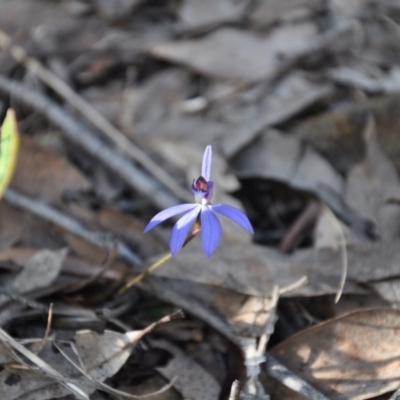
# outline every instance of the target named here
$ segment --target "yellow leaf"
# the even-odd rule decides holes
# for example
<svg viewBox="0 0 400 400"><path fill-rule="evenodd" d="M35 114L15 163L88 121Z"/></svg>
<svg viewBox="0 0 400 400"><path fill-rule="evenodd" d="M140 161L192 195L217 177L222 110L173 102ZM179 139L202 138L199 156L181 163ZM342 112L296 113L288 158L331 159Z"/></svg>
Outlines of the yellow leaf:
<svg viewBox="0 0 400 400"><path fill-rule="evenodd" d="M0 199L9 185L17 165L17 159L19 147L19 136L16 116L14 110L8 109L5 119L1 128L0 159Z"/></svg>

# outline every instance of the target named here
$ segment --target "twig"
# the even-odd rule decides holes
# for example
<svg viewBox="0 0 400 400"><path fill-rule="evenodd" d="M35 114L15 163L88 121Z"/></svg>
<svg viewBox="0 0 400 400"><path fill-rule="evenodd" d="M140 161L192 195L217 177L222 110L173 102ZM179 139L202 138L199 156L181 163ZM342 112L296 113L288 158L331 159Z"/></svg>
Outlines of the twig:
<svg viewBox="0 0 400 400"><path fill-rule="evenodd" d="M398 389L390 398L389 400L400 400L400 389Z"/></svg>
<svg viewBox="0 0 400 400"><path fill-rule="evenodd" d="M275 285L271 294L271 298L258 298L261 303L268 302L267 304L261 304L261 312L268 312L268 316L265 322L259 338L254 336L250 337L240 337L241 347L244 357L244 362L246 369L246 379L243 386L243 393L242 397L255 398L253 399L265 400L269 399L260 381L261 364L265 362L265 352L266 346L271 335L273 333L276 319L276 308L279 297L279 290L277 285Z"/></svg>
<svg viewBox="0 0 400 400"><path fill-rule="evenodd" d="M53 313L53 303L51 303L49 307L48 315L47 324L46 328L45 333L39 346L39 348L36 352L36 356L37 355L41 352L45 345L49 336L51 328Z"/></svg>
<svg viewBox="0 0 400 400"><path fill-rule="evenodd" d="M348 265L347 249L346 240L342 227L340 223L335 215L330 208L326 206L327 215L330 220L332 224L337 230L339 234L339 245L341 250L342 262L342 270L341 277L338 290L335 297L335 303L337 303L342 295L347 275Z"/></svg>
<svg viewBox="0 0 400 400"><path fill-rule="evenodd" d="M79 399L84 400L90 400L88 395L84 391L74 384L68 382L64 382L64 377L60 373L29 350L9 335L4 330L0 328L0 340L15 349L34 364L42 371L48 375L54 377L55 379L59 379L58 382L65 387Z"/></svg>
<svg viewBox="0 0 400 400"><path fill-rule="evenodd" d="M280 292L278 286L276 285L273 290L271 296L271 300L269 301L270 305L270 314L265 324L264 329L261 335L256 349L258 354L261 355L265 353L267 344L271 335L274 331L275 323L277 318L276 315L276 308L279 300Z"/></svg>
<svg viewBox="0 0 400 400"><path fill-rule="evenodd" d="M240 382L237 380L235 380L232 384L230 393L229 400L239 400L240 392Z"/></svg>
<svg viewBox="0 0 400 400"><path fill-rule="evenodd" d="M106 250L110 251L114 245L113 241L106 239L106 235L93 232L85 228L78 222L69 216L41 201L33 199L23 195L12 189L8 189L4 194L4 198L9 204L28 211L33 214L50 222L81 238L86 241ZM131 251L127 245L120 241L116 242L118 255L134 265L138 265L142 262L139 257Z"/></svg>
<svg viewBox="0 0 400 400"><path fill-rule="evenodd" d="M279 246L279 250L284 253L290 252L294 247L301 233L315 221L321 209L321 204L315 200L309 202L307 206L295 221L286 234L282 240Z"/></svg>
<svg viewBox="0 0 400 400"><path fill-rule="evenodd" d="M135 166L121 153L105 143L90 129L84 124L80 122L67 111L43 94L34 90L27 86L0 75L0 91L7 94L11 95L16 99L47 117L50 122L59 127L67 139L80 147L94 157L128 184L133 189L147 198L153 204L159 208L166 208L175 205L179 203L179 199L165 190L162 186L149 175Z"/></svg>
<svg viewBox="0 0 400 400"><path fill-rule="evenodd" d="M308 284L309 281L307 276L303 276L298 280L294 282L293 283L281 288L279 288L279 296L281 296L285 294L293 291Z"/></svg>
<svg viewBox="0 0 400 400"><path fill-rule="evenodd" d="M4 31L0 30L0 46L4 49L8 49L11 55L63 98L76 110L84 116L109 139L117 146L120 151L139 163L173 193L178 197L186 201L192 201L192 197L178 185L176 181L163 169L147 156L147 154L135 145L119 130L114 126L90 104L87 102L66 83L36 59L29 57L23 48L12 43L12 40Z"/></svg>
<svg viewBox="0 0 400 400"><path fill-rule="evenodd" d="M276 359L272 355L267 355L267 357L265 365L266 373L280 382L287 387L300 394L308 400L329 400L327 397L318 391L308 383L296 375L288 369Z"/></svg>

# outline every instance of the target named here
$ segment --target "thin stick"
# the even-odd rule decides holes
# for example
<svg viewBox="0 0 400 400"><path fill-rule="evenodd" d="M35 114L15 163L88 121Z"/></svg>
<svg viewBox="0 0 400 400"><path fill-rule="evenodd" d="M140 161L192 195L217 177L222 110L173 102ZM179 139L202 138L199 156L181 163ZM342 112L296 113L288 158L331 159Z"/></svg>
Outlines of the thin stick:
<svg viewBox="0 0 400 400"><path fill-rule="evenodd" d="M41 352L45 345L50 334L51 327L53 315L53 303L51 303L49 307L48 315L47 324L46 328L45 333L39 346L39 348L36 353L37 356L40 352Z"/></svg>
<svg viewBox="0 0 400 400"><path fill-rule="evenodd" d="M282 240L279 246L279 250L284 253L290 252L296 244L299 237L301 235L305 228L309 227L315 220L320 212L321 207L321 203L317 201L310 201L307 206L302 212L292 225Z"/></svg>
<svg viewBox="0 0 400 400"><path fill-rule="evenodd" d="M153 204L161 209L170 207L179 203L179 199L166 190L155 180L149 175L134 165L122 154L100 139L96 133L95 133L84 124L80 122L66 110L50 99L42 93L36 91L25 85L9 79L0 75L0 92L6 93L45 116L49 121L60 128L62 133L68 140L77 145L94 157L128 185L137 192L141 194L145 197Z"/></svg>
<svg viewBox="0 0 400 400"><path fill-rule="evenodd" d="M285 294L293 291L308 284L309 281L307 276L303 276L293 283L281 288L279 288L279 296L281 296Z"/></svg>
<svg viewBox="0 0 400 400"><path fill-rule="evenodd" d="M276 359L272 355L267 355L267 358L265 364L266 373L280 382L287 387L300 394L305 398L309 400L329 400L326 396L321 393L301 378L296 375L288 369Z"/></svg>
<svg viewBox="0 0 400 400"><path fill-rule="evenodd" d="M400 400L400 389L398 389L390 398L389 400Z"/></svg>
<svg viewBox="0 0 400 400"><path fill-rule="evenodd" d="M342 266L342 270L341 277L338 290L335 297L335 303L337 303L342 295L347 275L348 265L347 248L346 243L346 239L341 225L336 217L329 207L326 207L328 217L334 227L336 227L337 231L339 234L339 245L341 250Z"/></svg>
<svg viewBox="0 0 400 400"><path fill-rule="evenodd" d="M91 231L85 228L78 222L69 216L49 206L48 204L38 200L35 200L23 195L12 189L8 189L4 194L4 198L9 204L28 211L33 214L50 222L83 239L88 242L93 244L105 250L110 251L114 245L114 242L106 239L104 234L102 235ZM127 245L120 241L116 242L118 255L134 265L138 265L142 262L139 257L131 251Z"/></svg>
<svg viewBox="0 0 400 400"><path fill-rule="evenodd" d="M239 400L240 392L240 382L237 380L235 380L232 384L230 393L229 400Z"/></svg>
<svg viewBox="0 0 400 400"><path fill-rule="evenodd" d="M118 129L113 125L89 103L80 96L66 83L36 59L29 57L23 48L12 43L12 39L5 32L0 29L0 47L8 50L12 56L68 102L72 107L84 116L109 139L117 146L122 153L126 154L134 160L138 162L160 182L179 198L186 201L191 201L192 198L187 191L183 190L171 176L151 159L147 154L135 145Z"/></svg>

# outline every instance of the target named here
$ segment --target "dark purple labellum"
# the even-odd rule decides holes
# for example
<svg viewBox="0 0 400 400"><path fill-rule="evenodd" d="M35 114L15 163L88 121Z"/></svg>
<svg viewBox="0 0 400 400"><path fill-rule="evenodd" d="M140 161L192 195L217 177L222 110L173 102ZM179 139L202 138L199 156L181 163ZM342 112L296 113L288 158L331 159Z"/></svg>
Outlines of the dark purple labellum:
<svg viewBox="0 0 400 400"><path fill-rule="evenodd" d="M198 179L193 182L193 186L194 190L199 191L206 193L208 190L208 185L206 179L201 176Z"/></svg>

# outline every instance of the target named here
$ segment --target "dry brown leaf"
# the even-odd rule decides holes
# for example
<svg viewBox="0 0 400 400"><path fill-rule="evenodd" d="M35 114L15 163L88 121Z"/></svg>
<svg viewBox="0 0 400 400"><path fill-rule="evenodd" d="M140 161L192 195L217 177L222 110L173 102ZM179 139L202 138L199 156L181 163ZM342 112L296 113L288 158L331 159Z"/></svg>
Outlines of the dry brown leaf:
<svg viewBox="0 0 400 400"><path fill-rule="evenodd" d="M394 279L383 280L376 282L369 282L368 284L380 297L388 302L393 305L400 306L400 278L392 278Z"/></svg>
<svg viewBox="0 0 400 400"><path fill-rule="evenodd" d="M248 82L254 82L273 77L283 65L282 58L288 57L292 58L302 55L309 49L310 43L317 35L316 26L310 22L305 24L291 25L277 28L269 37L265 38L251 33L230 28L221 29L202 39L168 43L155 46L149 51L153 56L189 66L201 73L216 78L231 79Z"/></svg>
<svg viewBox="0 0 400 400"><path fill-rule="evenodd" d="M338 399L345 399L359 400L368 399L398 388L400 384L400 311L389 309L378 309L374 310L357 311L329 321L301 332L280 344L272 350L271 354L280 360L283 364L333 400Z"/></svg>
<svg viewBox="0 0 400 400"><path fill-rule="evenodd" d="M200 238L196 238L181 251L178 258L169 261L153 273L159 276L186 281L214 285L233 290L239 293L262 297L270 294L276 285L281 288L294 284L305 276L309 277L309 284L293 291L288 295L312 295L336 293L339 282L341 257L339 253L332 250L317 252L309 250L297 253L294 257L288 257L264 246L247 245L223 239L221 244L211 259L206 258L201 248ZM381 254L388 249L384 248L378 253L376 249L372 250L370 254L362 250L358 252L349 252L349 265L354 265L345 289L350 292L359 293L365 292L357 285L353 283L359 279L366 280L371 276L385 275L390 276L395 274L396 268L395 263L390 270L386 270L384 266L378 268L373 264ZM391 256L399 251L393 246ZM369 260L368 265L364 266L365 260ZM388 260L387 264L393 263Z"/></svg>
<svg viewBox="0 0 400 400"><path fill-rule="evenodd" d="M123 102L123 108L121 114L121 123L127 133L133 137L140 136L142 140L148 141L150 139L175 140L190 139L204 146L213 142L215 138L224 134L226 130L226 124L213 118L199 114L189 114L183 112L182 107L186 99L188 87L190 83L190 75L185 71L177 69L169 69L156 74L144 83L140 88L127 90Z"/></svg>
<svg viewBox="0 0 400 400"><path fill-rule="evenodd" d="M367 0L352 0L348 1L344 0L328 0L328 6L333 15L337 17L350 17L361 16L362 12L366 10L366 5L370 2Z"/></svg>
<svg viewBox="0 0 400 400"><path fill-rule="evenodd" d="M130 332L123 334L106 330L101 334L91 331L78 331L75 336L75 341L79 356L83 363L88 374L94 379L103 382L106 378L115 374L124 364L130 355L132 348L131 344L135 343L134 337L141 331L135 332Z"/></svg>
<svg viewBox="0 0 400 400"><path fill-rule="evenodd" d="M47 23L56 19L59 21L63 21L65 17L65 11L55 3L45 7L41 8L41 12L37 12L38 8L37 4L30 1L22 0L14 0L11 2L0 2L0 26L4 29L11 33L17 33L21 26L23 26L28 30L40 25Z"/></svg>
<svg viewBox="0 0 400 400"><path fill-rule="evenodd" d="M296 137L283 135L277 131L269 130L250 146L249 146L236 157L233 163L239 177L244 178L261 178L277 180L285 183L295 188L312 192L317 194L320 190L320 185L325 185L338 194L342 193L344 184L343 180L337 172L331 167L329 163L310 148L303 153L302 144Z"/></svg>
<svg viewBox="0 0 400 400"><path fill-rule="evenodd" d="M64 157L50 150L40 147L31 140L23 138L19 155L17 169L12 182L12 187L31 197L37 197L44 201L58 205L61 203L62 195L66 190L74 191L83 190L88 190L91 186L90 182Z"/></svg>
<svg viewBox="0 0 400 400"><path fill-rule="evenodd" d="M391 67L389 71L383 71L376 67L368 65L366 66L360 63L360 65L342 66L332 69L328 72L329 76L336 82L357 88L370 93L397 93L400 89L400 68L396 66Z"/></svg>
<svg viewBox="0 0 400 400"><path fill-rule="evenodd" d="M126 20L130 18L134 10L139 3L139 0L95 0L94 5L97 11L106 19L111 22L120 22Z"/></svg>
<svg viewBox="0 0 400 400"><path fill-rule="evenodd" d="M7 248L14 243L18 242L19 245L40 248L56 248L60 247L60 239L51 232L47 223L41 219L8 204L4 202L0 202L0 242L2 248Z"/></svg>
<svg viewBox="0 0 400 400"><path fill-rule="evenodd" d="M190 74L180 70L172 69L158 73L144 83L140 89L131 89L126 91L121 118L125 130L135 137L139 135L142 140L148 141L162 151L164 142L175 142L177 147L173 152L174 158L179 167L186 154L181 148L180 142L188 143L192 142L202 147L209 144L216 144L222 154L229 158L252 140L264 129L268 126L283 122L310 106L330 96L332 92L332 86L321 82L314 82L302 73L295 71L272 88L264 82L244 87L235 84L217 81L211 84L194 99L186 99L191 86ZM185 108L190 101L202 102L205 108L204 112L196 111L186 112Z"/></svg>
<svg viewBox="0 0 400 400"><path fill-rule="evenodd" d="M223 319L224 323L228 323L234 334L238 337L258 338L264 333L268 320L275 309L275 300L273 297L273 288L269 292L267 287L262 296L250 296L243 294L231 289L210 284L204 284L191 281L172 280L167 283L175 291L180 293L181 295L193 298L205 305L211 310L216 311L219 318Z"/></svg>
<svg viewBox="0 0 400 400"><path fill-rule="evenodd" d="M256 3L254 8L251 12L249 16L252 26L257 29L262 29L274 23L288 15L301 12L302 12L303 17L305 12L314 12L320 10L322 6L322 2L319 0L287 0L283 1L279 0L270 0L266 1L260 1Z"/></svg>
<svg viewBox="0 0 400 400"><path fill-rule="evenodd" d="M200 238L196 238L183 249L177 258L170 261L153 273L163 277L224 287L245 294L256 296L262 296L271 291L275 284L282 288L295 283L305 276L309 279L308 285L294 290L287 295L319 295L336 293L339 284L342 264L342 259L340 253L337 249L325 249L317 250L309 249L298 251L290 257L281 254L264 246L246 245L223 239L220 246L211 259L206 258L201 249ZM382 242L373 244L368 247L352 246L347 249L349 270L344 293L366 293L357 283L364 283L398 276L398 261L400 257L400 250L397 242Z"/></svg>
<svg viewBox="0 0 400 400"><path fill-rule="evenodd" d="M88 262L75 257L68 256L66 257L62 266L62 271L63 273L86 278L97 274L104 268L99 265L92 264ZM24 247L13 247L0 251L0 261L7 261L22 267L26 265L28 261L38 250L36 249ZM122 274L115 270L109 269L102 274L103 279L118 280L122 279Z"/></svg>
<svg viewBox="0 0 400 400"><path fill-rule="evenodd" d="M249 2L248 0L238 2L233 0L205 0L201 1L193 0L185 0L179 11L179 15L184 27L188 29L196 29L208 27L213 27L213 26L230 22L231 23L239 20L242 16Z"/></svg>
<svg viewBox="0 0 400 400"><path fill-rule="evenodd" d="M222 137L220 145L222 151L224 155L230 158L253 140L268 127L284 122L314 104L329 97L333 93L333 89L331 85L321 82L315 82L299 71L293 71L272 88L267 87L264 97L258 99L257 104L253 104L253 109L251 113L240 120L233 120L228 133ZM232 113L234 117L238 110L235 109ZM247 91L243 91L243 97L247 95Z"/></svg>
<svg viewBox="0 0 400 400"><path fill-rule="evenodd" d="M350 104L340 110L326 113L307 119L296 127L291 133L298 138L310 144L331 162L335 169L346 174L354 164L361 161L364 157L363 134L368 118L372 115L376 122L377 137L383 151L395 164L399 169L400 151L400 142L397 137L400 129L400 95L395 95L369 99L355 104Z"/></svg>
<svg viewBox="0 0 400 400"><path fill-rule="evenodd" d="M177 378L173 385L182 395L184 399L198 400L209 399L218 399L221 389L214 377L205 370L176 346L165 340L150 340L152 347L161 348L171 353L174 357L170 360L166 366L156 368L159 373L169 380L171 380L175 377Z"/></svg>
<svg viewBox="0 0 400 400"><path fill-rule="evenodd" d="M400 186L396 169L392 163L382 151L377 140L375 122L371 118L368 123L364 134L366 149L366 153L365 160L361 163L352 168L348 175L345 199L348 205L357 211L362 217L373 219L376 221L378 233L383 240L393 240L400 235L400 210L399 205L387 204L387 201L392 198L400 197Z"/></svg>
<svg viewBox="0 0 400 400"><path fill-rule="evenodd" d="M11 286L19 293L23 293L37 289L45 288L53 283L60 273L63 263L68 251L66 248L58 251L44 250L39 251L30 258L26 266L14 279Z"/></svg>

